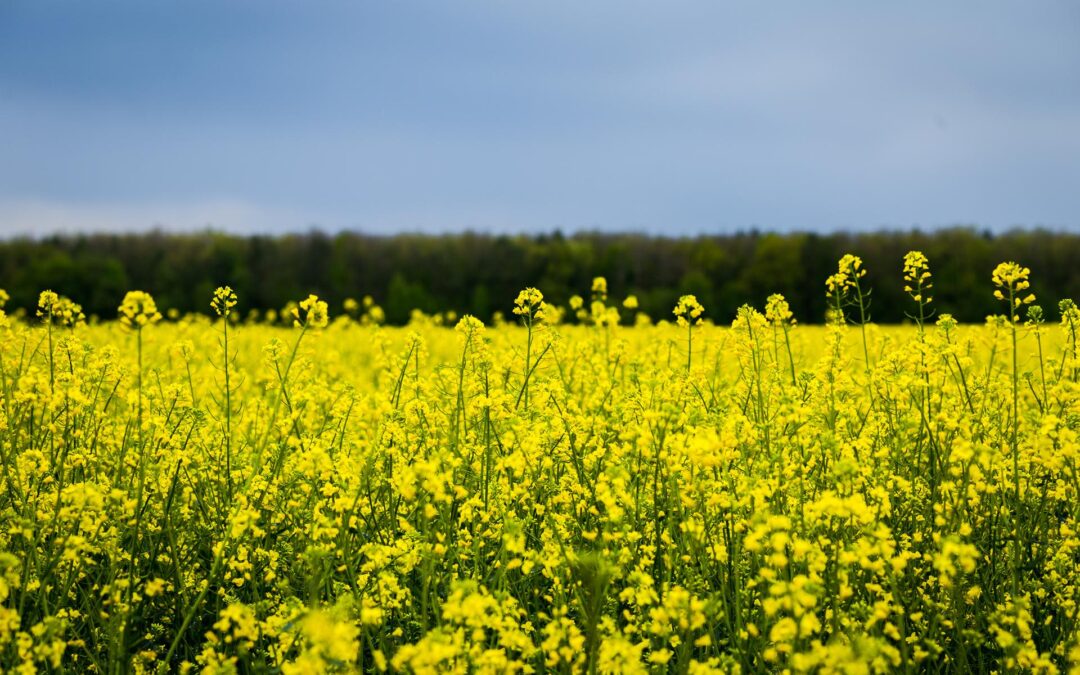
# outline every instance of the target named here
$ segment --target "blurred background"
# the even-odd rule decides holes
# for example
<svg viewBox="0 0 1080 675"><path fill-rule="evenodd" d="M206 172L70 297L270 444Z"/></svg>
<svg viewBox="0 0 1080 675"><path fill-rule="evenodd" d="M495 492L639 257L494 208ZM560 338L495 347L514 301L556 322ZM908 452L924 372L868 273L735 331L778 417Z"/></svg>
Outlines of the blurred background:
<svg viewBox="0 0 1080 675"><path fill-rule="evenodd" d="M922 245L941 276L939 298L973 297L1000 258L1023 257L1046 296L1080 295L1080 5L1068 1L955 3L736 3L699 1L375 2L2 0L0 9L0 285L25 304L47 286L83 301L89 311L111 316L123 289L144 287L177 309L202 309L213 286L231 282L251 306L274 307L311 290L337 299L372 294L396 321L412 306L488 314L508 304L522 285L537 285L554 298L587 291L591 275L608 274L613 294L637 292L647 311L666 314L678 292L696 292L717 318L774 290L790 293L801 321L820 320L825 302L819 289L839 255L850 250L873 262L879 320L902 320L888 303L907 245ZM982 320L993 299L945 308L968 320Z"/></svg>

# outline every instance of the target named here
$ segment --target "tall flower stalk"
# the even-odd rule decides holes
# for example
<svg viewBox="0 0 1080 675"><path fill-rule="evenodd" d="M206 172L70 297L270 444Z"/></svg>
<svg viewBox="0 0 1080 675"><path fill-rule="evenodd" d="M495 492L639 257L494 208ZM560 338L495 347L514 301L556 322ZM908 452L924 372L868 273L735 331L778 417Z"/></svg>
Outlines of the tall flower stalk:
<svg viewBox="0 0 1080 675"><path fill-rule="evenodd" d="M861 279L865 277L867 272L860 257L846 253L838 262L838 271L826 279L826 283L832 305L833 318L830 322L840 326L845 324L847 320L844 310L845 307L853 307L858 310L858 321L861 331L865 370L868 379L871 368L866 327L870 319L869 311L871 290L863 288Z"/></svg>
<svg viewBox="0 0 1080 675"><path fill-rule="evenodd" d="M1011 446L1014 486L1013 590L1015 594L1019 592L1019 580L1021 563L1020 538L1020 510L1021 502L1019 460L1019 380L1018 357L1018 327L1020 320L1020 309L1035 301L1035 296L1031 293L1025 293L1030 287L1030 269L1013 262L1005 262L998 265L992 273L992 279L995 286L994 297L1007 303L1008 311L1006 316L1010 331L1012 354L1012 389Z"/></svg>
<svg viewBox="0 0 1080 675"><path fill-rule="evenodd" d="M224 436L225 450L225 465L227 492L230 501L232 497L232 429L231 425L232 417L232 387L230 377L230 363L232 359L229 346L229 330L230 316L237 303L237 296L229 286L217 288L211 301L211 307L218 316L222 318L222 335L224 386L224 408L225 432Z"/></svg>
<svg viewBox="0 0 1080 675"><path fill-rule="evenodd" d="M118 309L119 317L121 324L136 334L137 354L138 422L138 430L141 446L142 442L143 412L143 329L160 321L162 317L152 296L148 293L141 291L130 291L125 296Z"/></svg>
<svg viewBox="0 0 1080 675"><path fill-rule="evenodd" d="M534 340L535 326L543 319L543 293L535 288L529 287L520 291L515 301L514 314L520 317L527 330L527 337L525 363L522 385L518 397L518 403L523 402L525 409L529 410L529 382L535 366L532 359Z"/></svg>
<svg viewBox="0 0 1080 675"><path fill-rule="evenodd" d="M773 327L775 360L779 364L779 358L778 349L775 345L778 330L782 331L787 354L792 386L796 385L796 374L794 360L790 340L790 330L796 323L788 302L782 294L772 294L767 298L765 316L769 323Z"/></svg>
<svg viewBox="0 0 1080 675"><path fill-rule="evenodd" d="M920 340L924 338L924 328L926 321L933 317L934 312L929 308L933 299L930 293L933 287L932 278L927 257L921 251L910 251L904 256L903 265L904 290L916 304L916 313L908 316L915 321L918 328Z"/></svg>
<svg viewBox="0 0 1080 675"><path fill-rule="evenodd" d="M141 291L130 291L125 296L118 310L120 321L123 326L135 332L137 349L137 382L138 396L137 411L138 477L134 503L135 513L135 521L130 543L130 567L128 573L126 596L130 599L134 585L137 553L140 545L140 533L145 510L144 499L147 472L146 447L144 432L143 353L143 329L160 321L162 317L152 296L148 293ZM121 649L126 641L129 622L125 619L117 647Z"/></svg>
<svg viewBox="0 0 1080 675"><path fill-rule="evenodd" d="M40 294L37 314L42 320L46 327L49 370L49 377L50 393L54 393L55 379L54 349L53 338L53 313L54 307L59 303L59 296L54 292L50 290L46 290Z"/></svg>
<svg viewBox="0 0 1080 675"><path fill-rule="evenodd" d="M1010 330L1012 353L1012 409L1011 442L1016 496L1019 500L1019 458L1018 441L1019 419L1019 379L1018 356L1018 328L1020 321L1020 309L1036 300L1034 294L1024 292L1030 287L1030 269L1013 262L1006 262L998 265L992 273L992 280L996 287L994 297L1007 303L1008 307L1007 317Z"/></svg>
<svg viewBox="0 0 1080 675"><path fill-rule="evenodd" d="M691 371L693 344L693 331L695 326L701 324L704 308L694 295L682 295L673 311L678 325L686 328L687 334L687 359L686 372L688 377Z"/></svg>

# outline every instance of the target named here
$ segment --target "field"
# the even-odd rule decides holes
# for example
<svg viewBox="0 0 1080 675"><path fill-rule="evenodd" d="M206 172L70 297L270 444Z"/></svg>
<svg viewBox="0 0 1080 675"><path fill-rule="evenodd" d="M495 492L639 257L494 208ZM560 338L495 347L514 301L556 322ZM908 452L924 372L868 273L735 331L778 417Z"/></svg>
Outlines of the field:
<svg viewBox="0 0 1080 675"><path fill-rule="evenodd" d="M712 317L687 295L667 322L633 324L633 301L610 298L599 280L589 299L558 309L527 288L503 322L416 315L408 328L379 327L379 309L361 301L338 313L311 296L273 320L247 321L243 301L224 289L205 301L207 314L161 319L149 295L129 293L116 320L85 326L71 301L46 293L34 320L1 319L0 347L0 665L9 672L590 672L1076 672L1080 665L1080 407L1079 312L1070 303L1041 312L1028 295L1028 270L1004 265L986 278L986 294L1000 293L1003 316L963 326L934 311L925 261L911 256L907 266L912 322L904 327L867 324L859 263L846 257L824 288L834 307L829 326L795 325L780 298L732 317Z"/></svg>

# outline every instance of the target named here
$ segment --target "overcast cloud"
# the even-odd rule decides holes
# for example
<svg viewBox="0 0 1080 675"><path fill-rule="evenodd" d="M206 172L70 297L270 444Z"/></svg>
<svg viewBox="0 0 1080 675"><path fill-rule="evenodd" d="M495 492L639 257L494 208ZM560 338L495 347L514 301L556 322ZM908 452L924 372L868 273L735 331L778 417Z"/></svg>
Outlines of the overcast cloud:
<svg viewBox="0 0 1080 675"><path fill-rule="evenodd" d="M977 225L997 229L1020 225L1080 229L1080 4L1065 1L956 3L642 2L615 0L520 2L102 1L0 0L0 233L206 228L243 232L354 228L372 232L461 230L522 231L593 229L686 233L757 228L778 230Z"/></svg>

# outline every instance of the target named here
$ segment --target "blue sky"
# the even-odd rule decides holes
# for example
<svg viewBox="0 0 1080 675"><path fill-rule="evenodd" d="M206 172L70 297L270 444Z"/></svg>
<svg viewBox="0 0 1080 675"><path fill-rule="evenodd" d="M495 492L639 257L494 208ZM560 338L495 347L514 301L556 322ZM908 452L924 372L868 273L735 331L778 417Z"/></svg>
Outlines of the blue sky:
<svg viewBox="0 0 1080 675"><path fill-rule="evenodd" d="M689 233L757 228L771 230L946 226L971 223L995 229L1027 225L1080 230L1080 4L1073 2L714 2L612 0L520 2L193 0L0 0L0 235L24 232L215 228L238 232L359 229L370 232L479 230L530 231L593 229Z"/></svg>

